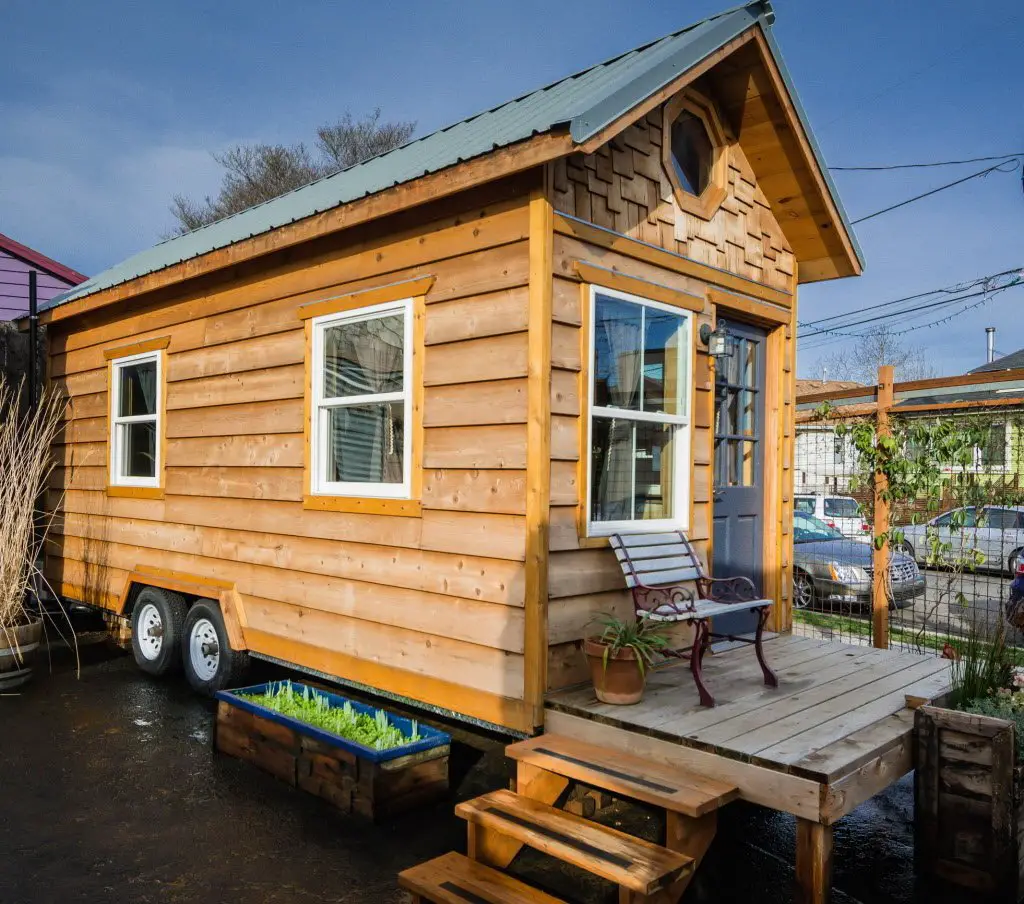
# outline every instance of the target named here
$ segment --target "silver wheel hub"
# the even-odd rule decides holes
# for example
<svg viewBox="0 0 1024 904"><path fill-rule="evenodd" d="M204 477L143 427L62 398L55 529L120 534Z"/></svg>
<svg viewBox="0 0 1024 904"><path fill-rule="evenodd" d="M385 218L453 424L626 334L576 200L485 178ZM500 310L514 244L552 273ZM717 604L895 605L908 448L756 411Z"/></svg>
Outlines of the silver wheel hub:
<svg viewBox="0 0 1024 904"><path fill-rule="evenodd" d="M139 648L142 655L147 661L153 661L157 659L162 651L164 631L164 626L160 611L155 605L148 603L142 607L137 623L137 639Z"/></svg>
<svg viewBox="0 0 1024 904"><path fill-rule="evenodd" d="M219 667L220 655L219 643L215 626L209 619L200 618L192 626L188 640L190 663L195 675L202 681L211 681L216 675Z"/></svg>
<svg viewBox="0 0 1024 904"><path fill-rule="evenodd" d="M798 608L805 608L810 604L812 594L811 583L807 580L798 578L794 583L794 605Z"/></svg>

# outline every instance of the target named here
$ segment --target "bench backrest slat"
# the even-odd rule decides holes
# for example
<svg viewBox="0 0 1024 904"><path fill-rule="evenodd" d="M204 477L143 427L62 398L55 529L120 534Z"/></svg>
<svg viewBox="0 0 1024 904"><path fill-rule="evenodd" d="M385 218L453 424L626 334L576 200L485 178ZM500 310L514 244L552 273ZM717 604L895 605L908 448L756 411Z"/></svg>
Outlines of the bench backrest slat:
<svg viewBox="0 0 1024 904"><path fill-rule="evenodd" d="M628 587L632 588L640 584L653 587L676 585L694 581L704 576L701 564L689 542L681 532L645 534L615 534L609 540L625 576Z"/></svg>

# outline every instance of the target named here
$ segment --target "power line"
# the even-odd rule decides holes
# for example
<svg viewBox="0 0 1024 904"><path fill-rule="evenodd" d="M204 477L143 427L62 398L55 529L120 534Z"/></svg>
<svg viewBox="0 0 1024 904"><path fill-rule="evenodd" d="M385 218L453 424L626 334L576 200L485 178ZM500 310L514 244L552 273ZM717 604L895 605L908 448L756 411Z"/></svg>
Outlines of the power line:
<svg viewBox="0 0 1024 904"><path fill-rule="evenodd" d="M801 321L799 325L809 327L878 309L891 306L944 292L951 293L962 292L988 281L992 281L1013 274L1019 274L1024 275L1024 268L1018 267L955 284L926 291L858 308L839 314L812 321Z"/></svg>
<svg viewBox="0 0 1024 904"><path fill-rule="evenodd" d="M968 158L957 160L933 162L864 166L832 166L827 168L832 171L885 171L920 168L927 168L951 166L970 163L1000 161L1024 157L1024 151L997 155Z"/></svg>
<svg viewBox="0 0 1024 904"><path fill-rule="evenodd" d="M855 225L882 215L976 178L983 177L996 171L1005 173L1012 172L1020 168L1021 162L1019 158L1011 158L986 169L938 187L929 191L905 200L852 221L851 225ZM1003 169L1007 164L1011 164L1010 169Z"/></svg>

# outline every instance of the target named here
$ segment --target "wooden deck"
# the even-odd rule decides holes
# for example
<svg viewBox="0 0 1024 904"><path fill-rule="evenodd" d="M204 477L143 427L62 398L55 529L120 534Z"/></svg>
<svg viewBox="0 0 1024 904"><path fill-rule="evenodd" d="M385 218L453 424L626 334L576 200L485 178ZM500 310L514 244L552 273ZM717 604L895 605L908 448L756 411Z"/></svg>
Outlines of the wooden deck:
<svg viewBox="0 0 1024 904"><path fill-rule="evenodd" d="M765 642L766 659L779 675L779 688L764 687L755 657L749 649L732 650L705 658L705 678L719 705L713 708L701 707L687 664L673 664L653 671L644 700L635 706L611 706L598 703L590 686L556 693L547 700L546 729L692 769L710 777L737 783L742 797L826 827L912 769L912 710L906 707L907 695L933 700L948 688L950 662L936 657L838 644L819 639L782 635Z"/></svg>

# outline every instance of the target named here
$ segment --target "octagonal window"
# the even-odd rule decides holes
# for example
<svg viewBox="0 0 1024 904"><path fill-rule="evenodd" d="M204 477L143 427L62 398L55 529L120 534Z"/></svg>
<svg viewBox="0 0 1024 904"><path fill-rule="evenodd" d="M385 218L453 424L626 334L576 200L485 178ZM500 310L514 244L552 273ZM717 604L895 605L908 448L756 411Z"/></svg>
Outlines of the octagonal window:
<svg viewBox="0 0 1024 904"><path fill-rule="evenodd" d="M687 110L683 110L673 123L671 130L671 153L674 167L682 188L694 196L701 196L711 182L714 159L714 146L705 124L699 117Z"/></svg>

